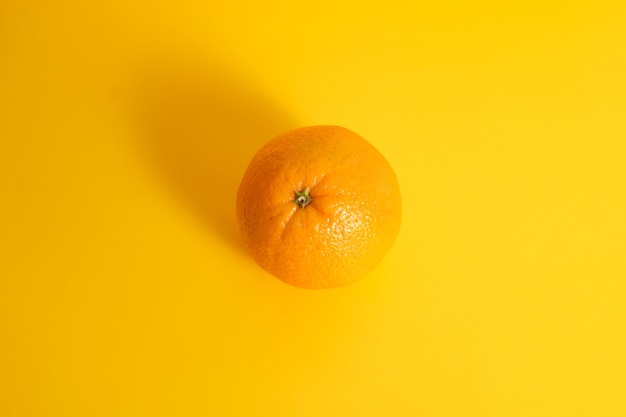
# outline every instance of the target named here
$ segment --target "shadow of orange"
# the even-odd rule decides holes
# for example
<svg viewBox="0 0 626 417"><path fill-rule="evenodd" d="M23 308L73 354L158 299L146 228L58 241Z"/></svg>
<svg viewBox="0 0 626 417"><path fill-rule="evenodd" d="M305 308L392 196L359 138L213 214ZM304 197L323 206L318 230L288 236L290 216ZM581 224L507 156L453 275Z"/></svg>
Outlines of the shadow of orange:
<svg viewBox="0 0 626 417"><path fill-rule="evenodd" d="M297 126L293 119L260 94L233 77L208 66L162 61L141 72L134 85L135 95L133 117L139 133L140 151L146 155L157 173L188 205L208 227L228 243L243 250L235 215L236 190L249 161L262 144L279 133Z"/></svg>

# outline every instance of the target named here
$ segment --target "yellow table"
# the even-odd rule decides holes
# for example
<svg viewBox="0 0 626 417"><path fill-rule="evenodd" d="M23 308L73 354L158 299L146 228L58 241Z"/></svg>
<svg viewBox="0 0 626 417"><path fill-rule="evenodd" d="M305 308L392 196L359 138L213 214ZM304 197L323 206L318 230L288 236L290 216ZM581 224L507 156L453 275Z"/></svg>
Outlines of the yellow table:
<svg viewBox="0 0 626 417"><path fill-rule="evenodd" d="M595 1L453 2L248 2L124 0L88 2L4 0L0 6L0 417L102 416L441 417L615 417L626 415L626 6ZM262 143L285 130L311 124L340 124L364 136L386 156L396 171L403 192L404 218L398 241L378 269L356 285L326 292L290 288L262 271L244 251L234 217L234 194L248 161Z"/></svg>

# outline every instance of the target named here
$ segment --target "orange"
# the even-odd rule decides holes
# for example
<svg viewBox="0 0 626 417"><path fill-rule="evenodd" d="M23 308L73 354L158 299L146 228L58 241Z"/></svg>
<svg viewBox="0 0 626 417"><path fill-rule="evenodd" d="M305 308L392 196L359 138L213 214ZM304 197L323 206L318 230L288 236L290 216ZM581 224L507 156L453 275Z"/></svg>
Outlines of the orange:
<svg viewBox="0 0 626 417"><path fill-rule="evenodd" d="M300 288L317 289L338 287L353 283L363 277L377 265L393 244L401 224L401 199L397 179L389 163L376 148L356 133L340 126L308 126L284 133L267 142L251 160L239 187L237 195L236 214L245 245L256 262L264 269L284 282Z"/></svg>

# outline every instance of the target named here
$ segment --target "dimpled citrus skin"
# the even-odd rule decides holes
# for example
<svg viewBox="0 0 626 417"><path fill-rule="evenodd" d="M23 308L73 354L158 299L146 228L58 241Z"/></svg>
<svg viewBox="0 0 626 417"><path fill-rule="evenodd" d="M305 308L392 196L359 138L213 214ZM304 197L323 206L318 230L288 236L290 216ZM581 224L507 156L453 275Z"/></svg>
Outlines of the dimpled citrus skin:
<svg viewBox="0 0 626 417"><path fill-rule="evenodd" d="M401 199L397 179L390 165L378 150L356 133L340 126L309 126L283 133L265 144L252 159L243 177L237 193L236 213L245 245L257 263L267 271L281 280L296 287L314 289L339 287L352 283L363 277L377 265L392 245L400 228L401 218ZM303 207L295 203L297 192L304 193L308 188L310 203Z"/></svg>

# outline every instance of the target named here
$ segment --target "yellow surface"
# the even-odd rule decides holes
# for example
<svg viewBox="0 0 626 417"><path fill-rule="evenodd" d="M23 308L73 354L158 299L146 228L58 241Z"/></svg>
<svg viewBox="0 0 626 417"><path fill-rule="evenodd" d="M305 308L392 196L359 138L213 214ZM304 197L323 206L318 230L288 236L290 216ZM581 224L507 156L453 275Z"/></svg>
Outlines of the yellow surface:
<svg viewBox="0 0 626 417"><path fill-rule="evenodd" d="M281 416L609 417L626 415L626 6L593 1L455 2L313 2L121 1L2 1L0 13L0 416ZM289 128L319 123L346 125L379 147L395 169L403 192L405 217L397 243L375 272L355 286L327 291L296 290L265 274L243 250L234 218L234 191L250 157L264 141Z"/></svg>

